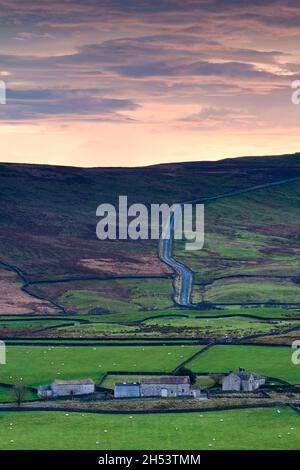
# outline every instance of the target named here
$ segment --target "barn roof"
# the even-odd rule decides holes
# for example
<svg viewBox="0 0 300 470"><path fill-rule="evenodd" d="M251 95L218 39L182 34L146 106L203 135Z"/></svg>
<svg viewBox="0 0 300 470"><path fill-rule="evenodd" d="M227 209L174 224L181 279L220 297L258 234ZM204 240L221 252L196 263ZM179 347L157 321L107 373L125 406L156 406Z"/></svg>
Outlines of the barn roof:
<svg viewBox="0 0 300 470"><path fill-rule="evenodd" d="M146 384L168 384L166 385L175 384L189 384L190 382L190 377L188 376L160 376L156 377L145 377L141 379L141 383Z"/></svg>
<svg viewBox="0 0 300 470"><path fill-rule="evenodd" d="M87 385L94 384L94 381L91 379L83 379L79 380L54 380L54 383L57 385Z"/></svg>

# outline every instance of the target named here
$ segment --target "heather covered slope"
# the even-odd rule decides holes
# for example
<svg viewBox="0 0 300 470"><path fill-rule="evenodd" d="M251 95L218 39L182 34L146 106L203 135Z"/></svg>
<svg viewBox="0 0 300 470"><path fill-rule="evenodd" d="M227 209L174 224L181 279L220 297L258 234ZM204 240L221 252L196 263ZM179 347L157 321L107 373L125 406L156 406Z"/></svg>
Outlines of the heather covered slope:
<svg viewBox="0 0 300 470"><path fill-rule="evenodd" d="M244 303L248 302L289 303L300 303L300 264L299 260L300 250L300 181L295 181L228 198L224 198L206 204L205 244L203 250L196 253L188 253L181 242L176 243L175 255L180 261L191 268L195 274L193 296L195 303L203 300L214 303Z"/></svg>
<svg viewBox="0 0 300 470"><path fill-rule="evenodd" d="M173 272L159 260L157 241L98 241L95 231L97 219L95 215L97 206L104 202L117 203L119 195L128 195L128 202L161 203L171 203L216 195L288 178L300 177L300 154L280 157L254 157L224 160L217 162L198 162L162 165L140 168L100 168L90 169L33 165L0 164L1 217L0 222L0 262L19 270L24 277L23 281L59 280L97 278L116 276L171 277ZM178 248L177 254L192 267L196 274L196 282L201 283L203 274L210 280L221 273L225 275L238 273L242 270L233 268L227 262L219 269L219 264L224 257L250 259L254 249L253 232L251 241L239 237L237 221L241 211L248 217L249 211L259 211L259 238L276 238L271 247L259 256L275 260L272 270L273 275L277 273L277 265L283 270L282 257L292 256L294 260L292 276L297 276L297 238L294 225L290 229L284 218L284 214L297 214L297 203L293 198L293 191L297 191L297 182L285 185L287 189L275 188L208 204L206 211L209 252L198 253L182 254ZM112 289L105 296L114 300L130 302L130 286L114 293ZM221 300L224 296L208 292L208 300ZM169 281L170 292L164 305L172 305L172 285ZM274 233L264 233L271 224L263 219L271 220L272 227L274 217ZM276 193L281 202L272 204L272 197ZM201 293L195 289L195 301L201 300ZM276 227L285 227L285 233L277 234ZM221 246L232 252L226 254L219 252ZM52 286L47 287L43 295L51 294ZM226 224L226 235L218 229ZM283 191L291 191L287 196L280 196ZM60 291L59 298L64 302L64 293ZM289 237L291 245L286 249L286 241ZM149 299L143 305L151 309ZM65 293L71 291L66 282ZM76 302L71 306L76 312ZM237 243L239 253L234 252ZM210 266L206 266L205 256ZM151 292L153 300L156 292ZM126 294L122 300L122 291ZM283 221L279 220L282 213Z"/></svg>

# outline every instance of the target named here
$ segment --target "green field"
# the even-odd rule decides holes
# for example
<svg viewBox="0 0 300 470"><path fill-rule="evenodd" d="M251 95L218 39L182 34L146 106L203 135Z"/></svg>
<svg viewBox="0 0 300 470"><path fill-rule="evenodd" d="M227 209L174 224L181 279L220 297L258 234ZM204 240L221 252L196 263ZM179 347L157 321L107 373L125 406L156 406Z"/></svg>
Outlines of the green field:
<svg viewBox="0 0 300 470"><path fill-rule="evenodd" d="M292 364L291 359L291 348L287 347L251 346L222 345L218 345L212 347L189 363L188 366L195 372L225 372L236 369L239 367L245 368L251 371L287 381L291 383L300 383L300 367Z"/></svg>
<svg viewBox="0 0 300 470"><path fill-rule="evenodd" d="M36 386L46 384L56 379L93 378L97 383L101 375L108 370L115 371L156 371L167 372L172 370L181 362L200 349L200 346L120 346L97 347L87 346L77 347L49 346L7 346L7 364L0 369L0 382L14 384L22 378L25 385Z"/></svg>
<svg viewBox="0 0 300 470"><path fill-rule="evenodd" d="M251 315L267 319L272 318L300 318L300 311L294 310L290 308L269 306L267 307L253 307L241 306L237 305L237 306L224 307L221 311L219 310L212 310L206 311L206 315L218 315L218 313L224 315ZM200 315L205 315L205 312L200 312Z"/></svg>
<svg viewBox="0 0 300 470"><path fill-rule="evenodd" d="M227 306L216 309L203 310L175 307L162 308L151 310L141 310L135 311L131 309L117 313L85 314L84 315L72 314L56 316L43 315L35 316L22 315L13 319L11 316L1 315L0 320L0 328L8 328L14 326L18 328L23 326L28 327L38 326L43 327L62 323L75 322L82 320L85 322L100 322L122 323L120 322L130 323L139 322L162 316L168 317L172 316L180 318L200 318L224 316L241 316L245 315L256 316L267 319L270 318L282 319L295 318L300 318L300 312L291 308L270 306L265 307L237 306Z"/></svg>
<svg viewBox="0 0 300 470"><path fill-rule="evenodd" d="M166 316L161 318L155 318L132 325L101 323L80 324L58 328L51 331L51 335L55 337L71 338L108 337L112 338L117 337L121 337L140 338L138 337L163 338L167 337L172 338L180 337L191 338L232 337L242 337L260 333L262 334L281 331L291 327L300 326L300 322L276 321L269 322L265 320L259 320L240 317L216 318L210 319L190 317L187 318L183 317ZM40 337L43 332L39 332Z"/></svg>
<svg viewBox="0 0 300 470"><path fill-rule="evenodd" d="M49 327L58 326L70 322L70 319L53 319L49 318L45 319L40 318L38 319L26 318L12 321L0 318L0 330L17 329L41 329Z"/></svg>
<svg viewBox="0 0 300 470"><path fill-rule="evenodd" d="M15 401L15 398L13 394L13 390L10 388L8 388L0 386L0 402L11 402ZM27 390L25 391L24 400L32 400L37 398L37 395L29 390Z"/></svg>
<svg viewBox="0 0 300 470"><path fill-rule="evenodd" d="M62 342L64 346L108 346L112 345L119 346L135 346L138 342L138 346L143 345L156 345L160 346L171 345L175 345L180 346L185 345L190 346L188 345L200 344L196 339L189 340L173 339L165 339L163 340L159 338L143 339L134 340L130 339L111 339L107 338L98 340L99 339L74 339L70 338L61 340L62 339L49 339L43 339L39 340L27 339L18 339L6 340L6 344L14 346L18 345L22 346L26 345L33 346L62 346Z"/></svg>
<svg viewBox="0 0 300 470"><path fill-rule="evenodd" d="M5 387L0 386L0 402L11 401L12 397L12 390Z"/></svg>
<svg viewBox="0 0 300 470"><path fill-rule="evenodd" d="M300 322L276 321L269 322L253 319L245 318L241 317L215 318L208 318L204 319L198 318L179 318L169 317L149 320L144 322L144 324L149 326L151 325L171 330L172 329L180 328L184 329L185 333L190 332L191 336L194 331L195 336L211 337L218 336L238 337L261 333L268 333L298 325L300 326Z"/></svg>
<svg viewBox="0 0 300 470"><path fill-rule="evenodd" d="M184 250L184 244L181 240L175 242L175 257L182 263L190 267L195 274L195 282L202 285L195 285L193 291L193 298L194 302L208 301L214 303L279 302L300 302L299 272L300 268L299 260L300 250L298 231L300 212L299 197L300 199L299 182L293 182L276 187L263 189L231 198L225 198L205 203L205 241L203 250L190 253ZM264 276L255 278L242 278L238 275ZM279 279L275 276L284 276Z"/></svg>
<svg viewBox="0 0 300 470"><path fill-rule="evenodd" d="M50 338L116 338L120 337L129 338L177 338L243 337L255 334L261 334L278 333L291 327L300 326L300 321L294 320L300 317L300 313L286 308L263 307L257 308L233 307L223 309L203 311L199 310L170 308L148 311L141 311L125 310L120 313L92 315L88 314L79 316L75 315L65 316L61 318L42 317L34 318L25 316L21 319L14 320L4 317L0 318L0 336L7 338L27 337Z"/></svg>
<svg viewBox="0 0 300 470"><path fill-rule="evenodd" d="M185 449L189 450L246 449L282 449L291 450L300 448L300 415L290 409L281 408L279 414L277 408L269 409L254 409L217 412L166 414L122 415L68 413L56 412L10 412L0 413L0 448L13 450L22 449L49 449L108 450L115 449L172 450Z"/></svg>
<svg viewBox="0 0 300 470"><path fill-rule="evenodd" d="M30 287L31 292L44 296L53 300L61 305L70 312L82 314L98 315L113 314L128 314L142 310L161 308L168 308L174 306L172 298L172 279L130 279L130 277L126 279L94 280L87 280L51 283L35 284Z"/></svg>
<svg viewBox="0 0 300 470"><path fill-rule="evenodd" d="M235 303L242 302L266 302L270 301L283 302L300 302L300 286L291 281L281 280L263 280L258 278L255 280L252 279L247 282L239 280L221 281L217 281L210 286L208 286L205 292L205 299L210 302L215 303L230 303L234 299Z"/></svg>

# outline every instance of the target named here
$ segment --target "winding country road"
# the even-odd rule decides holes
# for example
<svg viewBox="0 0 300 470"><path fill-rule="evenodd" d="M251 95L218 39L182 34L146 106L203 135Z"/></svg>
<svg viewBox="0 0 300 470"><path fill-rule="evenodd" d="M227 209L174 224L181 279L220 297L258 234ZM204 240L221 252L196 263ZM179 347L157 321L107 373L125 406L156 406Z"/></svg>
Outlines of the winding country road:
<svg viewBox="0 0 300 470"><path fill-rule="evenodd" d="M177 279L179 283L179 288L174 290L178 293L175 297L176 302L180 305L184 306L189 304L193 275L192 271L190 270L184 265L175 260L172 256L172 245L174 229L174 218L175 214L172 212L170 219L170 237L162 240L161 259L168 265L174 269L177 275Z"/></svg>
<svg viewBox="0 0 300 470"><path fill-rule="evenodd" d="M193 273L190 269L173 258L172 253L172 246L174 231L174 213L172 213L170 219L170 238L165 238L160 240L160 256L162 261L173 269L176 273L175 288L176 293L174 298L177 304L181 306L192 306L191 297L193 278ZM300 176L299 177L291 178L253 186L243 189L208 197L197 198L189 201L181 202L180 204L204 203L228 197L232 197L270 187L293 182L300 180Z"/></svg>

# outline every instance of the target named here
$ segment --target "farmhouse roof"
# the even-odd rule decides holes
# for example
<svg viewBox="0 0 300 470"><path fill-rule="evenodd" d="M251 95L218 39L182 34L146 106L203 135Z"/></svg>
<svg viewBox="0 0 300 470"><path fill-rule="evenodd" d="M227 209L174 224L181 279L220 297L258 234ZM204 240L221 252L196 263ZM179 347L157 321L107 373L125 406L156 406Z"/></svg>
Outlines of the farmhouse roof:
<svg viewBox="0 0 300 470"><path fill-rule="evenodd" d="M141 379L141 383L146 384L189 384L190 382L190 377L188 376L159 376L157 377L145 377Z"/></svg>
<svg viewBox="0 0 300 470"><path fill-rule="evenodd" d="M83 379L79 380L54 380L54 383L57 385L87 385L94 384L94 381L91 379Z"/></svg>
<svg viewBox="0 0 300 470"><path fill-rule="evenodd" d="M243 368L239 368L237 372L228 371L230 372L225 376L229 376L237 378L243 381L248 381L252 378L251 377L255 379L256 380L260 379L265 378L265 377L255 373L247 371L247 370Z"/></svg>
<svg viewBox="0 0 300 470"><path fill-rule="evenodd" d="M226 373L226 377L230 377L240 380L240 375L231 371L227 374Z"/></svg>

